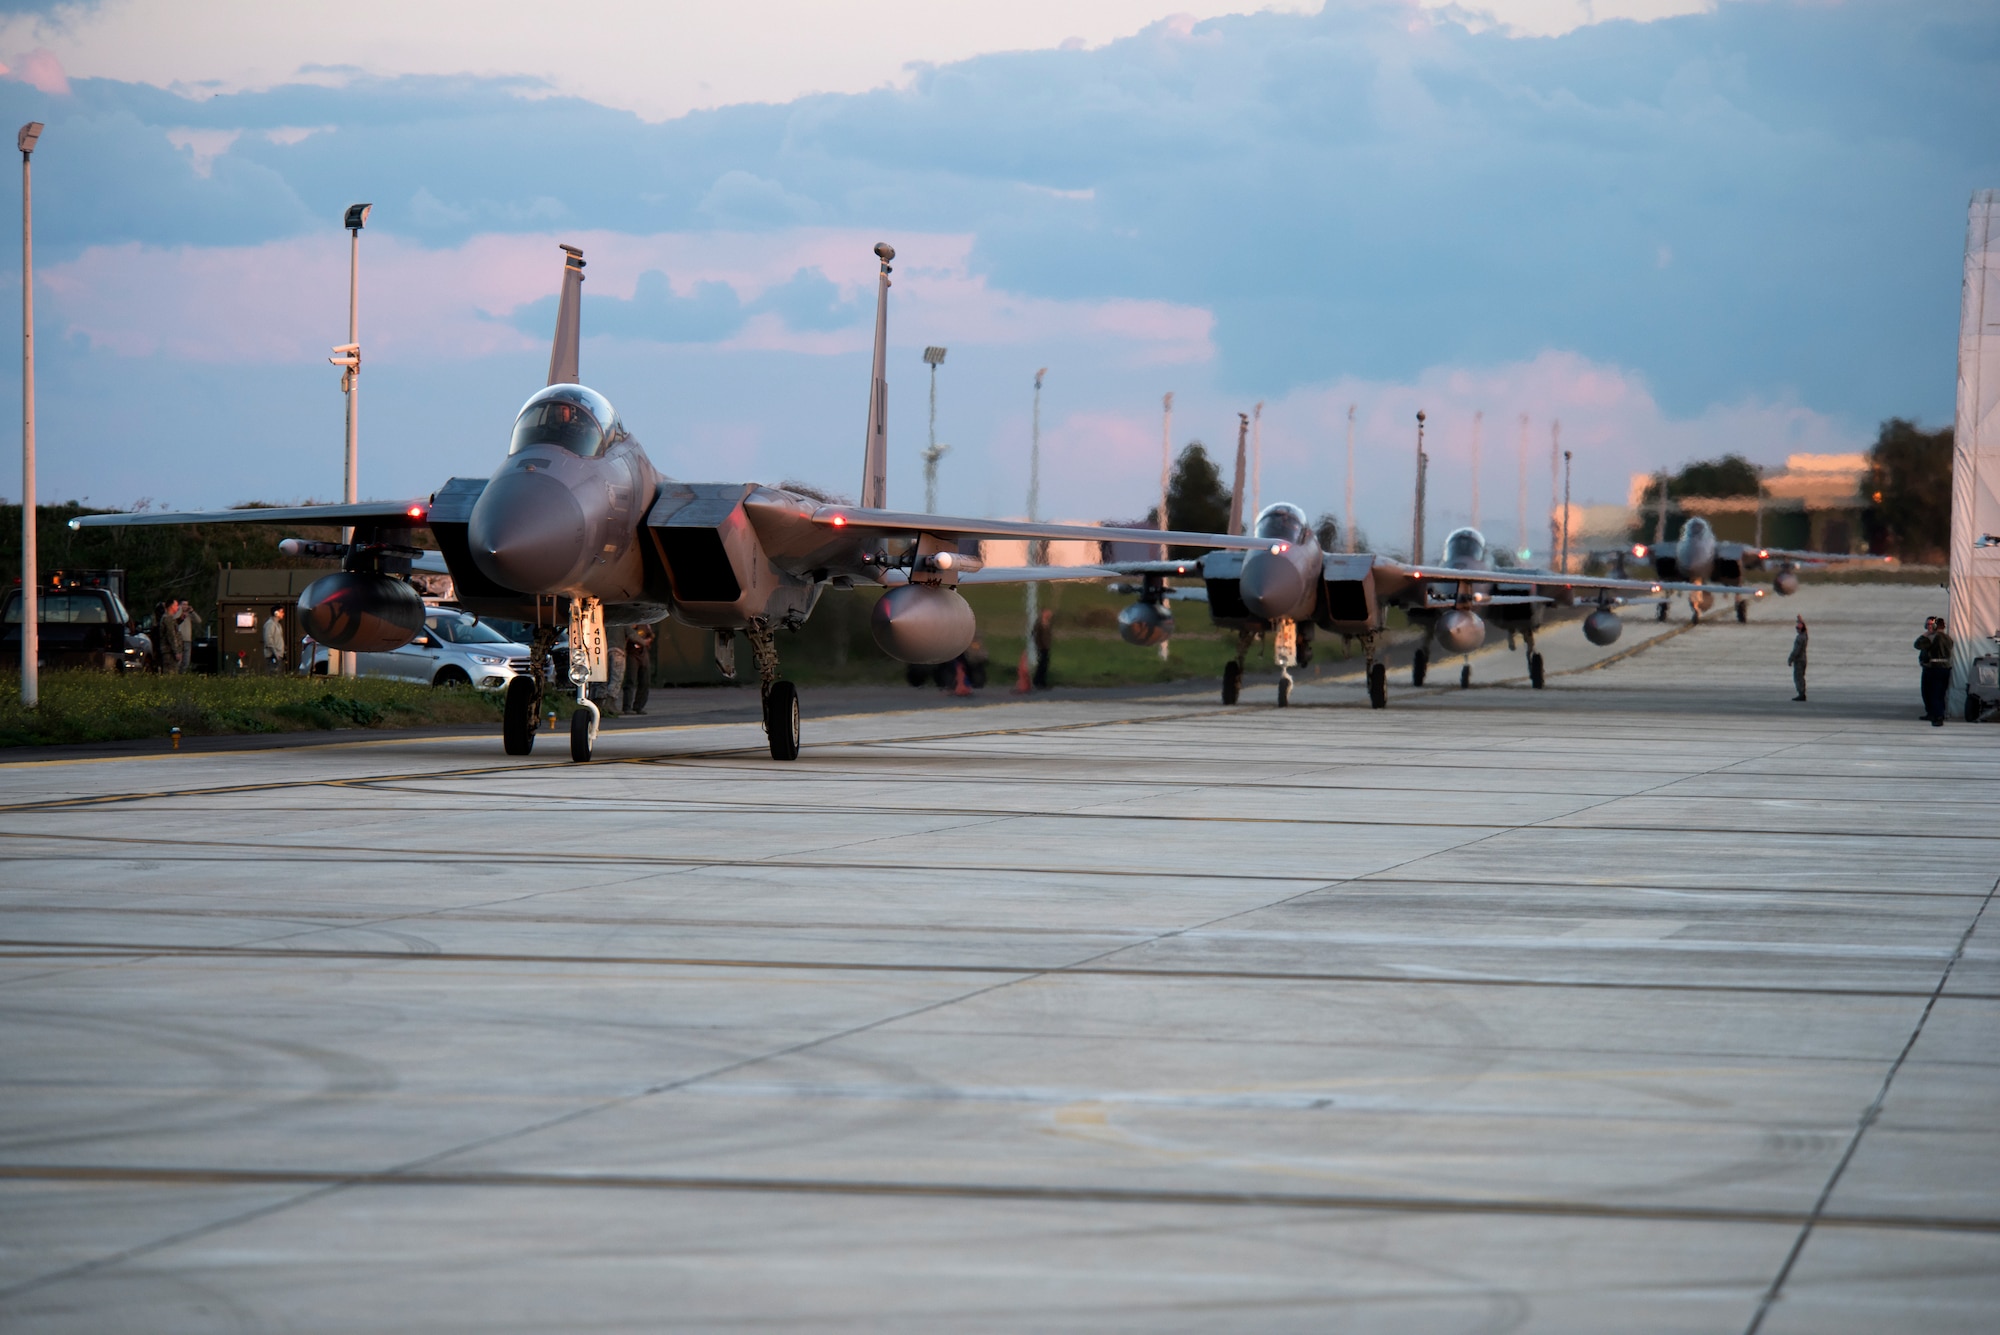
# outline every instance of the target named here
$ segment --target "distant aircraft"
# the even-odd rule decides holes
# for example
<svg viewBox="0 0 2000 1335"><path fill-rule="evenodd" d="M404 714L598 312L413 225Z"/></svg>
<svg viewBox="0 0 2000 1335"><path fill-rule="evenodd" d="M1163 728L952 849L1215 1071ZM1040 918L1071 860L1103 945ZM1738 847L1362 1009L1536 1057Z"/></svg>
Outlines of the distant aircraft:
<svg viewBox="0 0 2000 1335"><path fill-rule="evenodd" d="M1535 638L1551 605L1574 605L1581 595L1597 606L1583 622L1583 634L1597 645L1617 640L1624 624L1609 608L1622 601L1696 589L1698 585L1582 576L1495 565L1482 534L1464 527L1446 537L1441 565L1411 564L1370 553L1324 553L1301 508L1279 502L1258 515L1252 533L1266 545L1246 551L1220 551L1181 561L1119 563L1101 568L1108 574L1145 576L1138 602L1121 613L1120 628L1128 643L1161 644L1174 632L1170 601L1196 592L1168 587L1170 577L1200 577L1214 624L1238 632L1238 656L1224 668L1223 703L1237 703L1247 650L1258 637L1269 633L1281 671L1277 703L1289 704L1292 682L1289 667L1309 664L1315 627L1360 640L1366 657L1366 681L1372 707L1387 706L1386 667L1374 655L1387 607L1399 607L1426 635L1413 660L1413 685L1423 685L1433 647L1468 655L1484 643L1487 617L1507 632L1525 636L1530 680L1539 690L1546 678ZM1461 686L1470 686L1470 663L1461 670Z"/></svg>
<svg viewBox="0 0 2000 1335"><path fill-rule="evenodd" d="M532 395L517 416L506 458L490 478L452 478L428 499L208 512L93 515L71 520L72 528L222 523L353 526L351 543L287 542L289 553L341 557L341 570L313 582L298 599L303 626L319 643L338 650L388 651L409 642L423 625L424 604L403 577L430 537L453 577L457 604L474 613L531 624L531 671L511 680L505 699L503 737L507 754L529 754L541 714L550 651L564 626L570 635L570 677L579 698L569 737L573 760L590 759L600 723L586 687L606 676L608 628L673 618L715 632L717 661L733 676L735 633L748 640L762 686L764 725L773 759L794 760L800 747L800 709L795 684L780 678L774 631L801 626L826 588L890 585L873 610L873 636L890 656L908 663L948 662L970 645L977 627L958 583L1074 578L1068 569L982 570L980 559L961 550L964 538L1139 539L1217 549L1269 545L1254 538L948 517L886 510L886 332L891 246L875 246L880 265L873 373L860 505L841 504L807 491L742 483L681 483L660 474L604 395L579 383L582 251L567 245L547 387Z"/></svg>
<svg viewBox="0 0 2000 1335"><path fill-rule="evenodd" d="M1754 596L1743 584L1745 570L1773 560L1779 563L1773 574L1773 589L1783 597L1798 589L1797 567L1869 562L1889 562L1888 557L1791 550L1720 541L1705 517L1689 516L1678 539L1670 544L1638 544L1595 555L1613 555L1622 574L1624 557L1650 562L1661 580L1690 582L1701 587L1687 592L1693 621L1713 606L1718 592L1734 597L1736 620L1746 622L1748 599ZM1661 600L1658 606L1658 620L1666 620L1669 602Z"/></svg>

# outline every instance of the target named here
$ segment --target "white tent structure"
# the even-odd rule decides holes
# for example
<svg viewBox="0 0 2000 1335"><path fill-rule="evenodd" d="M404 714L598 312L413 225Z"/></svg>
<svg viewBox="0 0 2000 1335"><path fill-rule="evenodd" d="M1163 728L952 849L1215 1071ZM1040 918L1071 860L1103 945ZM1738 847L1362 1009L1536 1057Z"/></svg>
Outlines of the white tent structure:
<svg viewBox="0 0 2000 1335"><path fill-rule="evenodd" d="M1970 203L1963 286L1954 444L1949 580L1949 626L1956 645L1951 701L1952 711L1962 709L1972 658L1991 652L1990 639L2000 635L2000 542L1985 542L1990 535L2000 535L2000 190L1976 192Z"/></svg>

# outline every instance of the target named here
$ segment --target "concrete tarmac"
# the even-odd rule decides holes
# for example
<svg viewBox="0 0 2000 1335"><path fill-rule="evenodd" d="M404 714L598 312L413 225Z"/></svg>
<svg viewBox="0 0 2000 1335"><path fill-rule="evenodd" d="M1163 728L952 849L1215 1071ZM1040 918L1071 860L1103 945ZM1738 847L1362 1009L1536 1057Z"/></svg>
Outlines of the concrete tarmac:
<svg viewBox="0 0 2000 1335"><path fill-rule="evenodd" d="M0 765L0 1319L6 1331L1182 1330L1855 1332L1992 1330L2000 1303L2000 925L1990 907L2000 875L2000 727L1920 724L1912 639L1942 590L1831 586L1604 661L1666 628L1638 621L1603 655L1549 642L1549 688L1506 683L1520 656L1481 658L1472 690L1393 683L1387 711L1326 676L1277 711L1266 682L1232 710L1191 691L813 717L799 762L775 765L745 722L607 732L598 764L502 756L497 737L426 737L228 752ZM1791 612L1813 621L1812 700L1791 703Z"/></svg>

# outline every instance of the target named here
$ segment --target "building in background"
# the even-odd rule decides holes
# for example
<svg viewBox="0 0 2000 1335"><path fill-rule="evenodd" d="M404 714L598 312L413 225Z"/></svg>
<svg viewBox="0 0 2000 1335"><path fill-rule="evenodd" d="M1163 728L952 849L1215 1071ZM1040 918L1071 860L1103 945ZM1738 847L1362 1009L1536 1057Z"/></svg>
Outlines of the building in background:
<svg viewBox="0 0 2000 1335"><path fill-rule="evenodd" d="M1864 490L1869 471L1867 453L1789 454L1783 469L1763 474L1763 496L1679 496L1669 493L1665 538L1675 540L1687 515L1706 517L1721 540L1833 553L1866 553L1862 518L1870 500ZM1651 541L1657 530L1657 506L1644 496L1656 475L1633 474L1623 532ZM1602 522L1593 512L1589 523Z"/></svg>

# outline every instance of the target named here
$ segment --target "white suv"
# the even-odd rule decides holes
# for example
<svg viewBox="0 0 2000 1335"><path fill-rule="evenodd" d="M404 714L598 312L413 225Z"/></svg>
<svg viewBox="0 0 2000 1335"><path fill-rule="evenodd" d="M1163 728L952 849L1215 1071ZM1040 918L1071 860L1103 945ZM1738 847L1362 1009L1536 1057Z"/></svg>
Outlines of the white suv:
<svg viewBox="0 0 2000 1335"><path fill-rule="evenodd" d="M503 690L514 676L528 674L530 647L514 642L473 616L448 608L431 608L426 614L424 627L411 642L393 651L359 653L359 675L425 682L436 686L470 685L482 690ZM309 672L323 676L327 670L328 652L324 646L312 645Z"/></svg>

